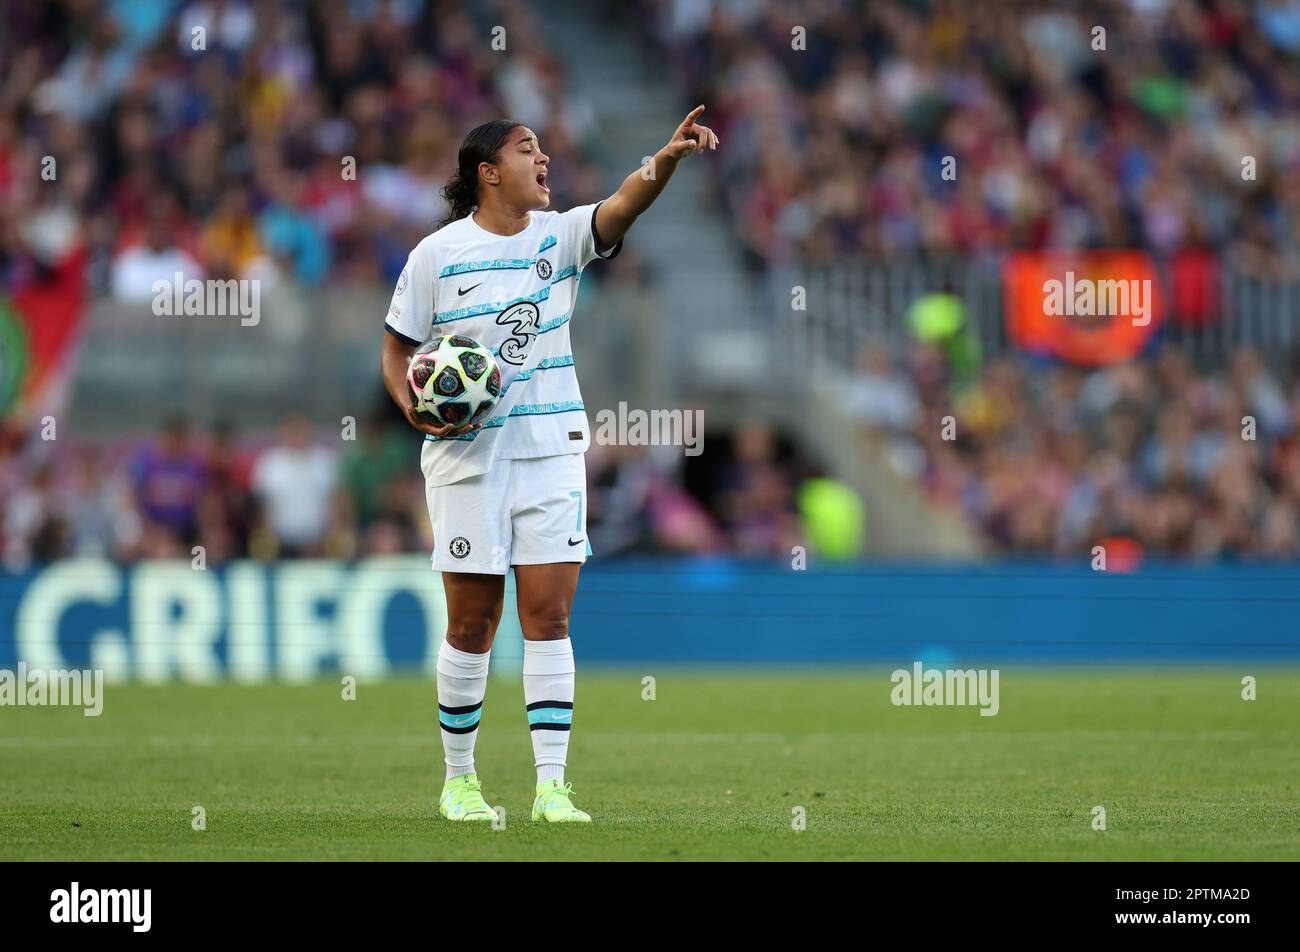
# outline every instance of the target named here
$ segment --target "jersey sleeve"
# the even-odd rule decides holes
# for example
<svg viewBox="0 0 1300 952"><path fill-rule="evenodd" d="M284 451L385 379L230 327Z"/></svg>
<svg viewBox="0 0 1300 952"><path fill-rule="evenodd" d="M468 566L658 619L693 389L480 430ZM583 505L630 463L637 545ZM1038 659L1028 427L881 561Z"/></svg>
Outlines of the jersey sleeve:
<svg viewBox="0 0 1300 952"><path fill-rule="evenodd" d="M411 253L398 279L390 304L385 324L387 331L407 343L418 346L428 338L432 325L436 305L435 290L434 255L426 243L421 243Z"/></svg>
<svg viewBox="0 0 1300 952"><path fill-rule="evenodd" d="M572 250L575 265L580 270L597 257L607 260L616 257L623 245L622 238L617 244L601 253L597 251L597 237L595 219L595 213L601 203L595 203L576 207L557 216L557 232L568 248Z"/></svg>

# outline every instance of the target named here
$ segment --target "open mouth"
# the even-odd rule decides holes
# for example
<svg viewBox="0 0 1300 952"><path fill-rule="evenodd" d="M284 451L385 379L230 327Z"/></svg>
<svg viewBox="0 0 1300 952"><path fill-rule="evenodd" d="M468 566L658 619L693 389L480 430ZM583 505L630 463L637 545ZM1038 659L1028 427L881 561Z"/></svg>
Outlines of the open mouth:
<svg viewBox="0 0 1300 952"><path fill-rule="evenodd" d="M549 191L547 184L547 171L542 171L537 174L536 179L539 186L544 190Z"/></svg>

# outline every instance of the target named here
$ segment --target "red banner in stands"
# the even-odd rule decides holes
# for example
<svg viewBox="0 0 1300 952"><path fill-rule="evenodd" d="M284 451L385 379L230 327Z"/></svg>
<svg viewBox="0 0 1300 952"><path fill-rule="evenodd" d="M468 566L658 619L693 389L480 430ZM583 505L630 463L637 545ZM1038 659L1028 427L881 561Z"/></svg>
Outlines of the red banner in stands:
<svg viewBox="0 0 1300 952"><path fill-rule="evenodd" d="M80 331L86 303L86 270L88 255L83 247L75 247L56 264L22 284L7 300L0 294L0 419L28 422L33 418L62 409L71 370L71 359Z"/></svg>
<svg viewBox="0 0 1300 952"><path fill-rule="evenodd" d="M1023 252L1012 255L1003 269L1004 302L1006 325L1010 339L1023 350L1059 358L1083 366L1102 366L1130 359L1139 355L1161 322L1163 314L1155 265L1146 253L1131 251L1052 253Z"/></svg>

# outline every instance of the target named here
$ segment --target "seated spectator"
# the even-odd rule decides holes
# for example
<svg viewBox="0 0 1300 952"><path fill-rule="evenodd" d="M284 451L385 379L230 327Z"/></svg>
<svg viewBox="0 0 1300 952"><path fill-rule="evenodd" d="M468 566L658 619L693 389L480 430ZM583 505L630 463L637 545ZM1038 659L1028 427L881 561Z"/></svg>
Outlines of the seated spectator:
<svg viewBox="0 0 1300 952"><path fill-rule="evenodd" d="M203 280L206 276L203 266L188 252L173 242L174 224L164 207L157 207L150 212L142 241L124 248L115 256L111 265L110 284L113 298L131 304L145 304L151 302L158 294L155 284L160 281L166 282L168 289L176 282L176 274L183 275L183 281L194 279Z"/></svg>

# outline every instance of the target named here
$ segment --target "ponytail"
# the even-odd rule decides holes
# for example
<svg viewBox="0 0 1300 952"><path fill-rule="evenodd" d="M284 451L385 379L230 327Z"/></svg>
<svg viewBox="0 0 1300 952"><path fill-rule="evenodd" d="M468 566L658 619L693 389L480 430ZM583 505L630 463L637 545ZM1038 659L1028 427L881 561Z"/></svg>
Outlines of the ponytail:
<svg viewBox="0 0 1300 952"><path fill-rule="evenodd" d="M468 216L478 204L479 192L478 166L483 162L495 162L498 154L510 132L522 124L511 120L499 119L479 125L469 132L459 148L457 169L440 193L448 204L449 212L440 227Z"/></svg>

